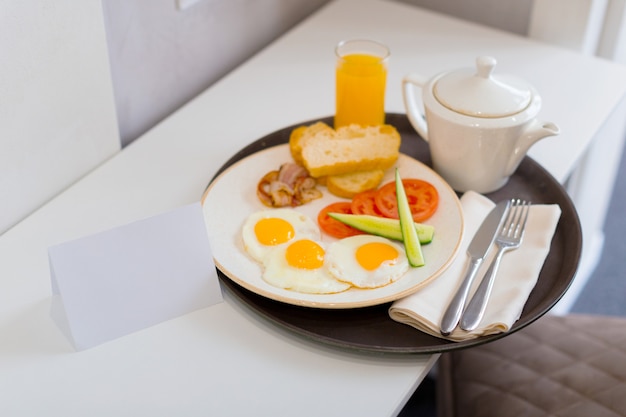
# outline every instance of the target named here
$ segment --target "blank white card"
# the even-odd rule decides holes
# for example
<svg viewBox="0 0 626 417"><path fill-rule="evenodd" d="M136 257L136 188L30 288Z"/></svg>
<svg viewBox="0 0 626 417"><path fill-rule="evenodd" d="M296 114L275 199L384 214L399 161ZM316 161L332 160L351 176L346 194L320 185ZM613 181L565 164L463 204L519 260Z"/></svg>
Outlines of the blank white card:
<svg viewBox="0 0 626 417"><path fill-rule="evenodd" d="M53 294L52 317L71 340L77 350L86 349L161 322L222 301L222 295L213 260L200 204L196 203L169 212L93 235L57 245L49 248L49 256Z"/></svg>

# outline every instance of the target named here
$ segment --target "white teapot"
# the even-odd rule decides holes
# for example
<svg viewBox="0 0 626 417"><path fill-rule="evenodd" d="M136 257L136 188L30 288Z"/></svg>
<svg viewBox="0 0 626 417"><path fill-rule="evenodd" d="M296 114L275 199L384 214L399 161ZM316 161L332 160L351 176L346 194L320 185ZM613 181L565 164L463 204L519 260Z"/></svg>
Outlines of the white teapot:
<svg viewBox="0 0 626 417"><path fill-rule="evenodd" d="M418 133L429 143L434 169L456 190L462 192L470 190L482 193L494 191L505 185L531 146L540 139L559 134L559 128L553 123L538 121L536 117L541 107L541 98L534 88L520 79L508 76L492 75L496 62L495 58L483 56L476 59L476 69L470 68L442 73L428 80L417 74L409 74L403 80L404 102L409 120ZM415 86L422 89L421 97L417 96Z"/></svg>

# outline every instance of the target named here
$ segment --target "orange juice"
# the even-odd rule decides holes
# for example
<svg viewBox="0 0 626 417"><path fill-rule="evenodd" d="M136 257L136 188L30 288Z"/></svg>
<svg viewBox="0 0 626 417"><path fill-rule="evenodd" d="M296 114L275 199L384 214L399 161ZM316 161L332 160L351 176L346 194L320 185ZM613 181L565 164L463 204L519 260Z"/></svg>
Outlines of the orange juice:
<svg viewBox="0 0 626 417"><path fill-rule="evenodd" d="M336 110L334 122L335 128L353 123L364 125L374 125L383 124L385 119L384 102L387 70L385 57L376 56L363 53L354 53L338 57L336 72Z"/></svg>

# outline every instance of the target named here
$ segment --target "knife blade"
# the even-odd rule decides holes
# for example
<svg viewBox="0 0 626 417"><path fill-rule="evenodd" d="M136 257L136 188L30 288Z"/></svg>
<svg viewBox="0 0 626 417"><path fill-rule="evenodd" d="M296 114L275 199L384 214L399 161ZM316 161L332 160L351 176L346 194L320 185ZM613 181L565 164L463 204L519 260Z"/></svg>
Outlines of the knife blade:
<svg viewBox="0 0 626 417"><path fill-rule="evenodd" d="M489 250L505 217L508 212L510 204L510 200L506 200L499 203L494 207L483 221L468 246L467 253L470 259L462 282L444 314L440 327L440 331L442 335L446 336L450 334L458 324L467 299L468 294L477 272Z"/></svg>

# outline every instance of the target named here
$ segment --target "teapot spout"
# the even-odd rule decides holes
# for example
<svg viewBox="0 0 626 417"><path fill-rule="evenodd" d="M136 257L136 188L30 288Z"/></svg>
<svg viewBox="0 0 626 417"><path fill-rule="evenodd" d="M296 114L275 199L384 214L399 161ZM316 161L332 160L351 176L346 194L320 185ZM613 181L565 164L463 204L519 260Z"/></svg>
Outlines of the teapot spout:
<svg viewBox="0 0 626 417"><path fill-rule="evenodd" d="M532 145L538 141L546 137L558 135L560 131L559 127L555 124L550 122L545 122L534 120L524 131L522 135L518 139L517 144L509 162L509 163L506 175L511 176Z"/></svg>

